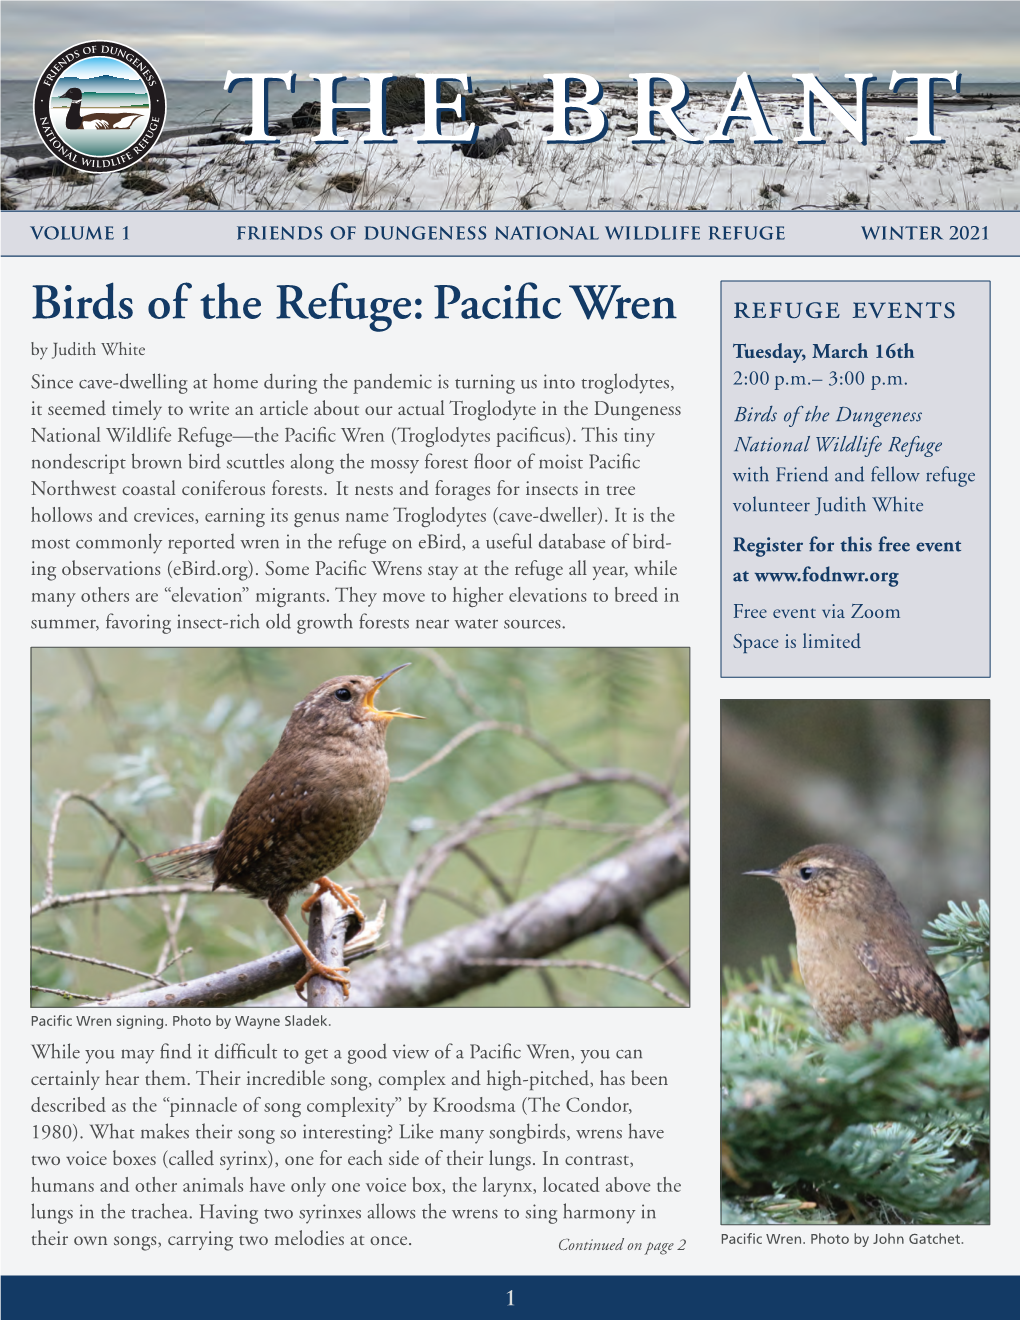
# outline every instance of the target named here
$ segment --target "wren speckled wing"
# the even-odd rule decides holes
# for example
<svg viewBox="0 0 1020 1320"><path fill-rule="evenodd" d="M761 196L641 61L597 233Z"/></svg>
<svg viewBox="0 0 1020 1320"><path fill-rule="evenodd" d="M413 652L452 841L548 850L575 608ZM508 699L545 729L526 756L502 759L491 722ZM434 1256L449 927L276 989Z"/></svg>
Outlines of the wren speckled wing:
<svg viewBox="0 0 1020 1320"><path fill-rule="evenodd" d="M958 1026L944 983L931 966L897 964L879 944L868 941L855 948L856 956L886 995L904 1011L931 1018L939 1026L947 1043L953 1047L959 1044Z"/></svg>

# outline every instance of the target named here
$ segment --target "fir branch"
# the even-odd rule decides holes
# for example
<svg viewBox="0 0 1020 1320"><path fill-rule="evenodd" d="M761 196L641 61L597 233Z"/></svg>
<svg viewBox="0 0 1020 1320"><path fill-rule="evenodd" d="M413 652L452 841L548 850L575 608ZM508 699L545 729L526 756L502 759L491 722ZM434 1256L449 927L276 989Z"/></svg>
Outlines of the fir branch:
<svg viewBox="0 0 1020 1320"><path fill-rule="evenodd" d="M965 900L961 905L949 901L949 912L940 914L924 932L925 937L937 943L928 950L934 956L956 956L963 960L957 971L978 962L988 962L990 957L990 911L985 899L980 899L976 915Z"/></svg>
<svg viewBox="0 0 1020 1320"><path fill-rule="evenodd" d="M723 1221L729 1223L818 1223L849 1217L871 1223L987 1223L989 1214L988 1159L989 1062L987 1045L972 1043L947 1051L933 1022L909 1015L874 1025L871 1035L855 1029L840 1043L822 1039L800 978L782 976L774 959L766 961L760 976L746 981L727 973L723 1015ZM936 918L927 934L941 942L939 951L963 959L952 984L954 1004L961 1021L980 1026L987 1017L987 970L976 964L988 959L989 910L982 900L976 916L965 903Z"/></svg>
<svg viewBox="0 0 1020 1320"><path fill-rule="evenodd" d="M982 1124L988 1108L988 1058L983 1047L946 1051L936 1028L926 1020L907 1017L876 1024L870 1037L860 1032L846 1043L827 1043L816 1050L776 1046L775 1037L763 1042L751 1032L724 1032L723 1055L725 1086L721 1132L728 1152L728 1184L737 1178L752 1193L764 1182L782 1193L818 1191L830 1202L838 1200L854 1206L858 1218L884 1222L892 1216L916 1222L987 1223L987 1186L972 1152L957 1149L956 1136Z"/></svg>

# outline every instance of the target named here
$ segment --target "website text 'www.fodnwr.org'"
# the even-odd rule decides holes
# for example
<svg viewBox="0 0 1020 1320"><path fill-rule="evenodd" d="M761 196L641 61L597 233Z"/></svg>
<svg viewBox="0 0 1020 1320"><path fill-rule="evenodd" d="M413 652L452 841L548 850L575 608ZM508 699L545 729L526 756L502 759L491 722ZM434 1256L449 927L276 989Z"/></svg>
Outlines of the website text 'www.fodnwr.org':
<svg viewBox="0 0 1020 1320"><path fill-rule="evenodd" d="M792 571L755 571L754 580L763 583L813 583L817 582L836 583L883 583L890 587L898 587L900 574L896 571L850 571L834 570L827 566L823 569L817 570L807 564L800 572Z"/></svg>

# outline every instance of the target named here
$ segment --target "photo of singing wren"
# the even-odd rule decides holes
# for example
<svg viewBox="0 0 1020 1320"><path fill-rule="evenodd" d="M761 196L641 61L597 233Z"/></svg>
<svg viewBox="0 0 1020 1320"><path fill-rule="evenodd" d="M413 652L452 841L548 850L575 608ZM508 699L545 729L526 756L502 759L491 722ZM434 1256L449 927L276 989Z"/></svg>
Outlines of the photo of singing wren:
<svg viewBox="0 0 1020 1320"><path fill-rule="evenodd" d="M988 1223L990 1154L988 1060L990 1044L989 702L978 700L732 700L721 703L721 900L723 1095L723 1222Z"/></svg>
<svg viewBox="0 0 1020 1320"><path fill-rule="evenodd" d="M313 1008L461 1006L687 1008L689 1001L688 727L690 658L685 648L431 648L395 645L371 647L41 648L33 654L33 1004L155 1009L226 1007L255 1000Z"/></svg>

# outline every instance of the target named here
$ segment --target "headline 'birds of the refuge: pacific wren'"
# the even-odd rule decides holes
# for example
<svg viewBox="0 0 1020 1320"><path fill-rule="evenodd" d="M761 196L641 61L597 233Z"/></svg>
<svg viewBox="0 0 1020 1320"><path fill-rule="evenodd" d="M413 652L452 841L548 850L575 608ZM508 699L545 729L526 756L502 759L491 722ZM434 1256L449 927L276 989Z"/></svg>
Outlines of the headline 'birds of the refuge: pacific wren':
<svg viewBox="0 0 1020 1320"><path fill-rule="evenodd" d="M397 710L377 710L373 701L378 690L403 664L380 677L352 676L329 679L296 705L274 753L242 790L221 833L207 840L143 859L156 874L181 878L213 877L213 890L225 885L264 900L304 954L310 968L297 984L298 991L313 974L338 982L348 996L347 968L329 968L312 954L286 914L291 895L315 880L320 888L302 907L306 912L324 890L330 891L363 921L357 899L325 876L347 859L370 837L383 811L390 780L384 737L392 718L422 718Z"/></svg>
<svg viewBox="0 0 1020 1320"><path fill-rule="evenodd" d="M909 1012L935 1020L949 1046L959 1045L958 1027L944 983L934 969L906 911L880 867L864 853L839 844L818 844L802 850L774 869L745 872L778 880L787 897L795 923L799 969L815 1010L828 1036L838 1039L855 1022L870 1031L871 1024Z"/></svg>

